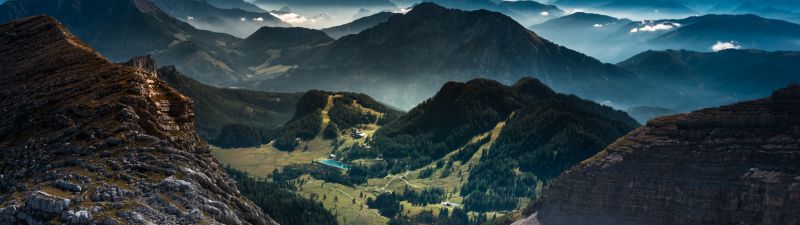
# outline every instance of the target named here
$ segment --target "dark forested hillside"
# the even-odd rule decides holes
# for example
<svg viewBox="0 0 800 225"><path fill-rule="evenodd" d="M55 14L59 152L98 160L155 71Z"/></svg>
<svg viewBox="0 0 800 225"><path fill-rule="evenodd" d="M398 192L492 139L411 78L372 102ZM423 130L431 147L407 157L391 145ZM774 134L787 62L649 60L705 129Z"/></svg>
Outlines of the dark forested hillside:
<svg viewBox="0 0 800 225"><path fill-rule="evenodd" d="M467 211L483 211L512 210L518 207L518 198L535 197L535 187L547 182L574 164L588 158L619 137L640 125L624 112L573 96L556 93L537 80L528 78L521 80L509 87L490 80L474 80L464 83L451 82L445 85L438 94L378 131L371 143L386 161L388 173L398 173L409 169L414 170L444 157L457 149L462 148L446 160L448 169L454 160L464 162L474 157L480 157L479 163L472 165L468 179L461 189L460 194L465 197L464 202ZM474 139L497 127L502 127L497 138ZM487 151L482 151L479 156L476 149L487 143L491 146ZM431 176L424 172L419 176Z"/></svg>
<svg viewBox="0 0 800 225"><path fill-rule="evenodd" d="M212 144L222 147L238 147L257 146L265 143L273 136L274 130L290 119L294 113L295 107L302 93L274 93L244 90L218 88L202 84L180 73L171 65L158 70L159 77L183 94L192 98L197 118L197 132Z"/></svg>
<svg viewBox="0 0 800 225"><path fill-rule="evenodd" d="M338 224L335 217L331 213L323 207L322 203L302 197L295 193L295 186L288 183L278 183L265 180L258 178L252 178L249 174L234 169L230 167L225 168L228 175L236 181L236 185L241 193L246 197L252 201L266 213L272 215L277 215L272 218L281 224L304 225L334 225Z"/></svg>

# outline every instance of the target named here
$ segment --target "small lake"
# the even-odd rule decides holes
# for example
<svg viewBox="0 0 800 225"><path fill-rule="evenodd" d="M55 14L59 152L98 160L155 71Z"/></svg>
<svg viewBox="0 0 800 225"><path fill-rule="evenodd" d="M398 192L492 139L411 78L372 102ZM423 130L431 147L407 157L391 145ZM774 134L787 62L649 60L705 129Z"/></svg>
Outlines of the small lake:
<svg viewBox="0 0 800 225"><path fill-rule="evenodd" d="M350 166L345 164L343 164L335 160L329 159L325 159L321 160L318 160L318 162L323 164L341 169L346 170L350 168Z"/></svg>

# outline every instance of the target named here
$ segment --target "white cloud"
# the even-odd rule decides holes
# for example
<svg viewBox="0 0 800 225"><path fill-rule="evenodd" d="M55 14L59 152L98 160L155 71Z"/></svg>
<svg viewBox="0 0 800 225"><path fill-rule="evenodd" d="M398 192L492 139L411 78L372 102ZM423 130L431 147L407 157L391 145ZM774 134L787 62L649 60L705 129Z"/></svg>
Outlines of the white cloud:
<svg viewBox="0 0 800 225"><path fill-rule="evenodd" d="M544 11L538 14L541 16L549 16L549 12Z"/></svg>
<svg viewBox="0 0 800 225"><path fill-rule="evenodd" d="M244 17L243 17L239 19L241 20L240 21L244 22L248 20Z"/></svg>
<svg viewBox="0 0 800 225"><path fill-rule="evenodd" d="M597 28L601 28L605 26L602 24L594 24L593 27Z"/></svg>
<svg viewBox="0 0 800 225"><path fill-rule="evenodd" d="M299 15L295 13L286 13L282 14L270 13L274 16L288 23L293 24L299 24L307 22L310 20L309 18ZM310 21L310 22L314 22L315 21Z"/></svg>
<svg viewBox="0 0 800 225"><path fill-rule="evenodd" d="M261 17L257 17L259 18L253 18L253 21L259 21L260 22L265 20Z"/></svg>
<svg viewBox="0 0 800 225"><path fill-rule="evenodd" d="M568 15L580 12L585 12L585 10L584 9L580 9L576 8L577 9L572 9L567 12L566 14Z"/></svg>
<svg viewBox="0 0 800 225"><path fill-rule="evenodd" d="M396 13L405 14L409 12L414 8L412 7L408 7L406 8L401 8L398 10L394 12Z"/></svg>
<svg viewBox="0 0 800 225"><path fill-rule="evenodd" d="M190 16L189 17L188 15L187 20L194 20L194 17Z"/></svg>
<svg viewBox="0 0 800 225"><path fill-rule="evenodd" d="M644 24L644 26L642 27L630 29L630 33L645 32L652 32L668 30L681 26L682 25L678 23L666 22L665 23L661 23L653 25L648 24Z"/></svg>
<svg viewBox="0 0 800 225"><path fill-rule="evenodd" d="M740 49L741 47L741 45L737 45L735 41L725 42L718 41L710 48L715 52L720 51L728 49Z"/></svg>

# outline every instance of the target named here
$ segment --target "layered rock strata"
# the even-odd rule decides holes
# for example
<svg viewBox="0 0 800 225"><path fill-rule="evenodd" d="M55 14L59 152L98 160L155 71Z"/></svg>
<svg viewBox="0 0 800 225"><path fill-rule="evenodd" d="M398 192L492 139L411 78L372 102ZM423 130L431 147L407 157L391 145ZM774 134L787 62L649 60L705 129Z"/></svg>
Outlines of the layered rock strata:
<svg viewBox="0 0 800 225"><path fill-rule="evenodd" d="M79 40L53 18L40 16L14 21L0 26L0 94L0 224L273 224L277 224L240 193L233 182L212 157L208 148L194 133L194 116L189 98L183 96L158 79L153 70L113 64Z"/></svg>
<svg viewBox="0 0 800 225"><path fill-rule="evenodd" d="M705 109L685 114L657 118L607 147L604 151L567 171L551 184L533 208L533 215L516 224L800 224L800 138L800 84L774 91L770 97L716 108Z"/></svg>

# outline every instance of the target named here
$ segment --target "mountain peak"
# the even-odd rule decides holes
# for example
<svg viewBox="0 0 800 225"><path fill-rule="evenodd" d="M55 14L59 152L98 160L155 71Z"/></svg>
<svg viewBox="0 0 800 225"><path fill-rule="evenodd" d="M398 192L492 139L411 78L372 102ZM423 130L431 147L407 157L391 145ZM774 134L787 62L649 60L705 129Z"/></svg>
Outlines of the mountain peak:
<svg viewBox="0 0 800 225"><path fill-rule="evenodd" d="M158 68L156 64L154 59L150 55L146 55L144 56L137 56L132 58L128 61L125 64L125 65L133 67L142 69L151 74L157 74L158 72Z"/></svg>
<svg viewBox="0 0 800 225"><path fill-rule="evenodd" d="M334 39L330 37L322 31L299 27L272 27L264 26L252 34L239 44L239 48L253 48L257 49L270 48L268 49L295 47L306 45L314 45L334 41Z"/></svg>
<svg viewBox="0 0 800 225"><path fill-rule="evenodd" d="M538 79L530 77L523 77L514 84L512 88L520 92L528 94L532 96L541 97L549 97L558 94Z"/></svg>
<svg viewBox="0 0 800 225"><path fill-rule="evenodd" d="M408 13L421 14L429 14L444 11L448 9L444 7L432 2L422 2L413 7L413 9Z"/></svg>
<svg viewBox="0 0 800 225"><path fill-rule="evenodd" d="M67 57L75 58L88 57L104 59L96 52L66 29L67 28L51 16L35 16L17 20L4 24L0 29L4 31L3 36L12 40L28 40L25 42L15 41L16 45L6 45L0 47L0 51L10 51L14 49L28 49L24 52L14 53L21 57L17 60L12 60L11 55L5 55L0 61L4 65L0 70L0 76L4 76L24 71L32 70L36 66L36 62L54 60L50 59L42 58L43 55L59 53ZM45 49L40 48L46 44L49 48ZM10 71L16 69L18 71Z"/></svg>

